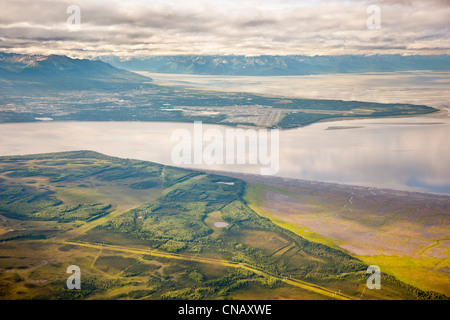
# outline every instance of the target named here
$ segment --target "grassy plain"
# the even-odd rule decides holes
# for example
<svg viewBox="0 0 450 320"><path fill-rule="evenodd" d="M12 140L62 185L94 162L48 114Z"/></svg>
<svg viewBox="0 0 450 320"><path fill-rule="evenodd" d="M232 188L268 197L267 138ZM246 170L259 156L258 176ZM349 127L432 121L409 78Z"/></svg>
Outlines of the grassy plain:
<svg viewBox="0 0 450 320"><path fill-rule="evenodd" d="M115 158L88 151L5 157L0 158L0 299L289 299L402 299L443 298L440 294L423 291L389 276L384 277L384 291L365 290L367 264L339 248L342 242L333 242L331 237L322 237L320 232L313 233L293 222L287 223L280 217L272 220L260 215L259 206L266 204L259 194L266 189L258 185L256 191L241 179L170 167L148 162ZM82 290L68 290L66 268L71 265L78 265L82 272ZM227 222L226 226L216 227L217 222Z"/></svg>

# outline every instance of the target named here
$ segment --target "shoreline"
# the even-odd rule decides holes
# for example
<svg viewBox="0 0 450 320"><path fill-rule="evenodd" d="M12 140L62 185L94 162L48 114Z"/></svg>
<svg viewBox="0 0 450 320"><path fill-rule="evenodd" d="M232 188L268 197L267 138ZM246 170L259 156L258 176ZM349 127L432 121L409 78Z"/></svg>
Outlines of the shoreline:
<svg viewBox="0 0 450 320"><path fill-rule="evenodd" d="M272 186L278 186L290 188L298 188L313 189L319 191L326 191L348 193L361 192L375 196L381 196L385 195L403 197L426 198L444 198L440 200L448 200L450 203L450 194L428 192L422 191L416 191L393 189L388 188L376 187L328 182L292 178L288 178L277 176L265 176L256 174L225 171L184 168L185 169L204 172L208 174L214 174L236 178L249 182L256 183L260 183Z"/></svg>

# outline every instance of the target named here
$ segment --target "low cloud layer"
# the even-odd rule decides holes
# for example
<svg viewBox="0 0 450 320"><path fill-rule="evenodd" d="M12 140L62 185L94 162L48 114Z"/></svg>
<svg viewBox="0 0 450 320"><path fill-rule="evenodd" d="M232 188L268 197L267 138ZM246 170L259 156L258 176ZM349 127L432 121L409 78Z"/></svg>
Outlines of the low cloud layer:
<svg viewBox="0 0 450 320"><path fill-rule="evenodd" d="M345 1L251 0L152 0L148 1L138 0L0 0L0 50L21 53L64 54L76 57L90 57L103 55L138 56L173 54L230 54L249 55L272 54L293 54L316 55L389 53L412 54L435 54L450 53L450 6L447 0L422 1L418 0L401 1L385 0L374 1L350 0ZM66 9L71 5L77 5L81 10L81 22L79 30L71 30L66 22L69 16ZM367 21L371 14L366 12L370 4L380 7L380 29L369 30Z"/></svg>

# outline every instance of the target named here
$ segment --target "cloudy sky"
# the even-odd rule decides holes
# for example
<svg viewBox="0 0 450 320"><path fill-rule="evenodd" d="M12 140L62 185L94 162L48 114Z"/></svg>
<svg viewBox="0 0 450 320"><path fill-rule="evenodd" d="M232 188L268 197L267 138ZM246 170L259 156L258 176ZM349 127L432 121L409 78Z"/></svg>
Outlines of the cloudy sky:
<svg viewBox="0 0 450 320"><path fill-rule="evenodd" d="M105 55L115 55L124 57L172 54L230 54L249 55L272 54L292 54L315 55L391 53L412 54L450 54L450 0L374 0L370 1L358 0L333 1L329 0L101 0L0 0L0 50L7 52L47 54L64 54L74 57L91 57ZM74 22L74 10L67 14L67 8L72 5L80 7L80 24L78 29ZM380 28L376 30L377 14L369 5L374 5L379 8Z"/></svg>

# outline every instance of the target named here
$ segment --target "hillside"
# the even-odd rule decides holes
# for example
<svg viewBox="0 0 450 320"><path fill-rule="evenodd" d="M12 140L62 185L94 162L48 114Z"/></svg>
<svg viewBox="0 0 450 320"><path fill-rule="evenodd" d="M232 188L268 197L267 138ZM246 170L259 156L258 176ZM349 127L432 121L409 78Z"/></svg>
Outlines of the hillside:
<svg viewBox="0 0 450 320"><path fill-rule="evenodd" d="M367 264L340 250L310 241L258 214L250 208L243 197L248 187L244 180L135 160L114 158L93 152L81 151L64 153L0 157L0 199L2 255L0 259L0 299L140 299L282 299L436 299L445 297L436 293L423 291L401 282L393 277L383 273L383 290L365 290ZM66 268L74 263L82 269L82 289L73 291L65 289Z"/></svg>
<svg viewBox="0 0 450 320"><path fill-rule="evenodd" d="M45 89L51 88L58 89L86 89L92 86L100 87L109 84L143 83L151 81L151 79L128 71L116 68L106 63L99 61L84 59L73 59L66 56L54 55L45 56L43 55L27 55L0 53L0 80L6 86L16 87L19 86L30 86L41 87Z"/></svg>

